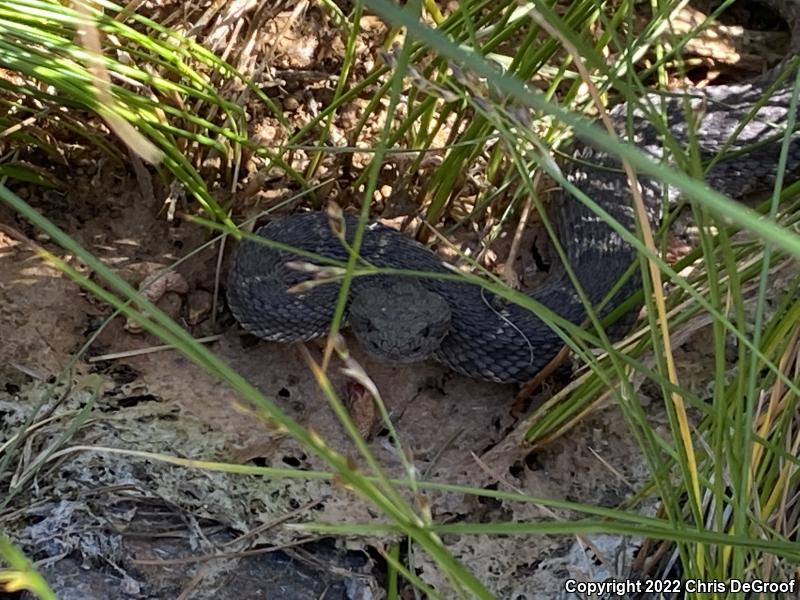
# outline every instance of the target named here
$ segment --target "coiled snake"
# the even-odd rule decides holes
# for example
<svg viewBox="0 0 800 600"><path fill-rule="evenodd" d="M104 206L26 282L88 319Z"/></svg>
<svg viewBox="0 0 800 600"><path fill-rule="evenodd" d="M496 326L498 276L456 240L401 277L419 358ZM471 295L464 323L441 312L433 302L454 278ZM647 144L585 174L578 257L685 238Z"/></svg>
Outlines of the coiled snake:
<svg viewBox="0 0 800 600"><path fill-rule="evenodd" d="M353 278L348 309L350 324L359 342L373 356L407 363L432 357L467 376L498 382L524 382L534 376L558 353L564 342L534 313L485 292L480 286L451 280L376 275ZM724 150L731 158L717 162L706 173L706 183L718 191L735 198L770 185L774 181L794 78L785 68L782 79L773 74L743 84L714 86L689 93L691 109L701 116L695 124L695 139L704 161ZM294 254L246 240L238 246L229 274L228 301L234 316L245 329L265 339L282 342L305 341L325 334L332 318L340 283L323 283L297 292L288 290L313 276L286 263L305 260ZM592 303L600 302L628 269L636 256L633 248L580 201L563 191L555 203L559 240L581 287ZM563 166L566 178L631 231L635 226L628 182L617 158L578 141L574 150L575 160ZM394 230L372 222L365 231L360 254L371 266L452 274L432 251ZM255 233L284 244L345 262L349 255L323 212L294 215L270 222ZM650 106L665 112L668 129L678 144L688 143L686 98L648 94L633 112L634 143L657 162L664 155L660 134L639 106ZM529 295L565 319L579 325L586 317L586 309L562 269ZM676 201L678 193L652 178L638 178L650 220L655 226L661 218L663 200ZM793 26L798 24L798 3L793 0L768 0ZM620 104L609 112L623 137L629 104ZM791 143L786 172L795 172L800 166L800 139ZM609 309L633 292L639 284L634 276L609 303ZM357 223L354 217L344 219L346 240L351 243Z"/></svg>

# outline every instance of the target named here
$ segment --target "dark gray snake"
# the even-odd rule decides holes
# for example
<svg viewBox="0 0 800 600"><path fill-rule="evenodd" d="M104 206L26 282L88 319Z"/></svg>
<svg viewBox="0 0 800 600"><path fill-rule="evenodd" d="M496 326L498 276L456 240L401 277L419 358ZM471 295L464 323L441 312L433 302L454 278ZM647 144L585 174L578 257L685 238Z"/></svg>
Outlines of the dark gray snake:
<svg viewBox="0 0 800 600"><path fill-rule="evenodd" d="M370 354L389 360L407 362L433 357L461 374L497 382L524 382L534 376L561 350L563 340L533 313L469 283L429 278L376 275L353 278L348 309L350 324L360 343ZM734 198L769 187L774 180L797 65L792 62L781 78L774 74L744 84L715 86L689 93L692 109L698 116L695 137L704 161L714 158L722 149L732 157L718 162L705 173L708 186ZM286 264L306 259L247 240L239 245L232 263L228 285L228 302L235 317L245 329L260 337L279 342L305 341L327 333L339 290L339 282L327 283L289 294L289 289L314 276ZM581 202L564 191L555 202L559 240L581 287L594 305L603 300L636 258L635 250ZM628 183L617 158L578 141L573 154L577 160L564 165L565 177L631 231L636 227ZM366 228L360 254L369 264L378 267L453 274L434 253L401 233L374 222ZM344 262L349 255L323 212L298 214L276 220L257 230L259 236ZM679 144L687 144L686 98L649 94L633 111L634 144L657 161L663 157L662 136L644 115L642 106L666 113L669 132ZM529 295L571 323L580 324L586 317L586 309L562 268ZM663 201L674 202L679 194L653 178L638 178L649 219L654 226L661 220ZM794 25L798 23L797 1L771 0L771 4ZM639 287L638 278L632 276L608 304L608 311ZM786 172L795 173L800 165L800 138L791 143ZM609 113L624 138L628 104L620 104ZM349 215L344 219L345 238L351 243L357 220ZM735 152L766 140L741 154Z"/></svg>

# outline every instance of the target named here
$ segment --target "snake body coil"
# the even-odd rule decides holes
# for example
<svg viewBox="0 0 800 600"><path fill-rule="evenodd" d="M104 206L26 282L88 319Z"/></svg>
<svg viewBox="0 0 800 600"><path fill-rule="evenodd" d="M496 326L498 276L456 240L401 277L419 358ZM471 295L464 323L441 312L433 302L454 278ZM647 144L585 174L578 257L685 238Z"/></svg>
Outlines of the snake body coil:
<svg viewBox="0 0 800 600"><path fill-rule="evenodd" d="M521 382L530 379L554 357L564 342L547 324L529 310L505 301L472 284L450 280L381 275L354 278L351 290L351 322L360 341L373 354L393 360L415 361L430 355L464 375L497 382ZM657 161L663 159L662 135L645 115L646 108L666 115L668 132L679 145L688 143L687 113L697 116L694 139L705 162L724 152L732 157L717 161L705 174L707 184L718 191L735 198L773 184L794 80L794 69L780 77L762 77L745 84L713 86L688 94L677 98L649 93L633 111L633 143ZM284 342L307 340L327 333L340 287L337 282L312 286L296 294L288 290L313 276L288 266L286 262L306 260L291 253L246 240L237 249L230 272L227 297L234 315L245 329L265 339ZM555 202L559 239L580 285L591 303L599 303L635 260L635 250L579 200L564 191ZM627 179L616 156L578 142L573 153L577 159L564 167L565 177L628 230L634 230L635 222ZM377 267L453 274L433 252L393 229L374 223L367 227L360 252L364 260ZM275 220L255 232L262 237L340 261L347 261L348 254L324 213L306 213ZM586 309L562 268L529 295L563 318L577 325L586 319ZM654 226L660 221L664 201L675 202L678 191L647 177L638 178L648 216ZM785 170L790 173L800 168L800 142L792 138ZM611 116L625 139L628 103L612 108ZM608 304L608 311L638 287L638 280L632 276ZM796 18L797 3L777 0L772 2L787 18ZM351 242L357 221L352 217L345 217L345 237Z"/></svg>

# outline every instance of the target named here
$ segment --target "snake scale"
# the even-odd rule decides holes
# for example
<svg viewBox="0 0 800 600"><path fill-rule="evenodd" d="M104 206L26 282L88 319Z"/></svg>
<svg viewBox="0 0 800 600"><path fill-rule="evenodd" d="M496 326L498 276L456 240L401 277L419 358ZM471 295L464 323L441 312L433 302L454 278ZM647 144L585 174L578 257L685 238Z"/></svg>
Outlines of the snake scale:
<svg viewBox="0 0 800 600"><path fill-rule="evenodd" d="M349 323L360 344L371 354L391 361L408 362L433 357L466 376L502 383L528 381L553 359L564 343L537 315L467 282L396 275L372 275L353 278L348 305ZM695 139L703 160L708 161L724 149L729 156L706 170L706 184L733 199L773 184L798 61L786 61L794 65L745 83L713 86L679 96L648 94L634 107L624 102L609 112L624 140L628 116L632 117L633 144L659 162L664 155L662 136L641 107L649 106L665 113L668 129L679 145L688 143L687 94L692 113L701 115L695 124ZM304 259L291 252L244 240L235 251L228 283L228 303L235 317L246 330L264 339L282 342L305 341L326 334L333 315L340 284L334 281L298 290L290 289L314 276L291 264ZM635 259L635 250L579 200L563 190L554 203L558 236L574 274L589 300L596 304L607 295ZM565 163L562 171L569 180L630 231L636 227L629 185L618 158L577 140L572 151L577 160ZM367 225L359 255L375 267L453 274L432 251L397 231L377 223ZM310 212L277 219L255 231L261 237L344 262L349 255L324 212ZM562 267L529 295L575 325L584 321L587 311ZM651 225L660 223L663 204L678 200L678 192L649 177L638 177ZM763 0L795 27L800 20L797 0ZM800 166L800 139L791 139L786 172L792 175ZM640 280L632 276L608 304L608 311L638 288ZM352 242L357 219L344 216L344 238Z"/></svg>

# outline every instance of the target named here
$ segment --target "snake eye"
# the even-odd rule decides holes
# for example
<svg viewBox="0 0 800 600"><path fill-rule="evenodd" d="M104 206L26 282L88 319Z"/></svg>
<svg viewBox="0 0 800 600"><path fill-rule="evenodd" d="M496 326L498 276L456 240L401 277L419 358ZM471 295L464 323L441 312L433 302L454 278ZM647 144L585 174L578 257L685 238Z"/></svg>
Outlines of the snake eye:
<svg viewBox="0 0 800 600"><path fill-rule="evenodd" d="M420 335L424 337L428 337L430 334L430 328L431 327L427 326L420 332ZM416 349L419 350L419 348Z"/></svg>

